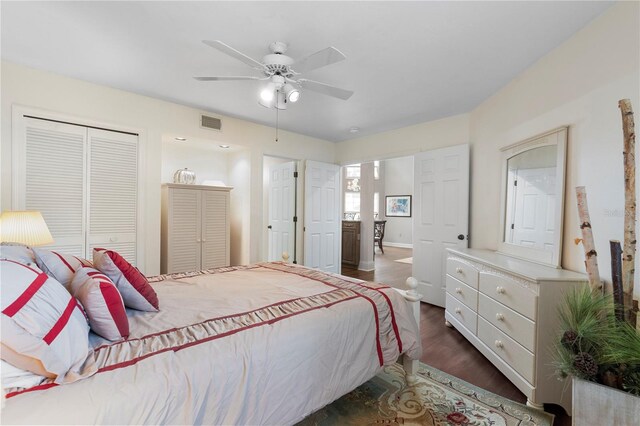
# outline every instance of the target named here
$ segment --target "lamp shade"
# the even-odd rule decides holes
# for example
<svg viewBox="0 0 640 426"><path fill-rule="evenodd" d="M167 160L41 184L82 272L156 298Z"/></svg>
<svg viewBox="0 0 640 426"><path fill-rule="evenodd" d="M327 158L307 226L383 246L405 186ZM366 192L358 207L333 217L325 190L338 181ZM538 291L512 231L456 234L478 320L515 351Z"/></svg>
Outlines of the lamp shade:
<svg viewBox="0 0 640 426"><path fill-rule="evenodd" d="M6 242L19 243L30 246L45 245L53 242L52 236L40 212L34 211L4 211L0 217L0 242Z"/></svg>

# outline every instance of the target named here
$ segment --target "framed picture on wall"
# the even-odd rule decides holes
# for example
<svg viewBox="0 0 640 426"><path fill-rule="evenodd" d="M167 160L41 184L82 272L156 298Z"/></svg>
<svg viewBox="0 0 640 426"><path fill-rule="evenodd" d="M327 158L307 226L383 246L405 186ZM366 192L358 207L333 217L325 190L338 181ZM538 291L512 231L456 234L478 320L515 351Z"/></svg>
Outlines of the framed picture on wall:
<svg viewBox="0 0 640 426"><path fill-rule="evenodd" d="M385 214L388 217L411 217L411 195L400 195L396 196L385 196L386 205Z"/></svg>

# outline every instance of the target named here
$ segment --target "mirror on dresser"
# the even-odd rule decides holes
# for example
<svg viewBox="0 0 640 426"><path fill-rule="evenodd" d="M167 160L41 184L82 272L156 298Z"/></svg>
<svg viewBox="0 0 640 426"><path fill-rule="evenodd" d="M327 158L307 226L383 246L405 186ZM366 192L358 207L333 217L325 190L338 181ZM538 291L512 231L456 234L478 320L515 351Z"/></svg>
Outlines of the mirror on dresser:
<svg viewBox="0 0 640 426"><path fill-rule="evenodd" d="M562 229L564 209L564 195L565 163L567 136L567 128L563 127L502 148L502 182L501 187L500 232L498 243L498 252L559 268L561 263L562 243Z"/></svg>

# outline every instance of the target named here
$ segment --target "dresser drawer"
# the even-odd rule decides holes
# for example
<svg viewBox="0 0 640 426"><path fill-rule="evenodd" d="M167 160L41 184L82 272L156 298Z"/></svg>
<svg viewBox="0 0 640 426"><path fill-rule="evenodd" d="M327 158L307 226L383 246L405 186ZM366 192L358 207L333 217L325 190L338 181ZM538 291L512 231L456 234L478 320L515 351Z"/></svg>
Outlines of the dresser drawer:
<svg viewBox="0 0 640 426"><path fill-rule="evenodd" d="M478 321L478 336L480 340L531 384L535 385L534 376L535 364L534 355L505 334L492 325L483 318L479 316Z"/></svg>
<svg viewBox="0 0 640 426"><path fill-rule="evenodd" d="M446 310L460 322L470 331L475 335L477 326L477 313L473 310L472 310L463 303L454 298L451 294L447 293L446 296Z"/></svg>
<svg viewBox="0 0 640 426"><path fill-rule="evenodd" d="M478 287L478 271L472 266L464 262L452 258L448 258L446 264L447 274L453 277L475 289L479 288Z"/></svg>
<svg viewBox="0 0 640 426"><path fill-rule="evenodd" d="M491 298L481 293L479 296L478 313L479 315L530 351L533 352L535 348L535 332L536 328L535 323L522 315L497 302Z"/></svg>
<svg viewBox="0 0 640 426"><path fill-rule="evenodd" d="M482 272L479 277L479 291L508 307L533 320L536 318L537 296L533 291L525 287L521 284L510 278Z"/></svg>
<svg viewBox="0 0 640 426"><path fill-rule="evenodd" d="M455 298L460 301L473 310L477 310L478 295L478 291L461 282L449 275L446 275L446 291Z"/></svg>

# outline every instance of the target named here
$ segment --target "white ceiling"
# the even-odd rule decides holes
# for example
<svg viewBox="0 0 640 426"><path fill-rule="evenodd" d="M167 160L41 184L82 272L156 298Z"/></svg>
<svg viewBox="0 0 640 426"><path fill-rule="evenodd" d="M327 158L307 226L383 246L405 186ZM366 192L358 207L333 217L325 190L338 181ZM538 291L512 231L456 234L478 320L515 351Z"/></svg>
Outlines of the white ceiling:
<svg viewBox="0 0 640 426"><path fill-rule="evenodd" d="M348 60L307 73L305 77L356 91L350 100L344 101L307 91L302 93L301 100L279 114L281 128L333 141L339 141L355 137L347 130L355 125L361 129L357 137L470 111L541 57L564 41L612 4L604 2L240 2L1 2L1 59L129 91L274 126L276 112L257 105L260 81L198 82L191 78L197 75L253 75L249 67L201 43L203 39L218 39L259 60L267 53L269 43L280 40L289 43L288 55L298 58L331 45L343 52Z"/></svg>

